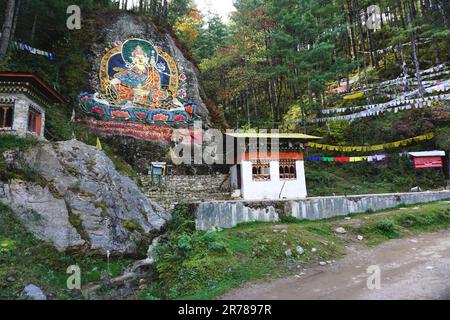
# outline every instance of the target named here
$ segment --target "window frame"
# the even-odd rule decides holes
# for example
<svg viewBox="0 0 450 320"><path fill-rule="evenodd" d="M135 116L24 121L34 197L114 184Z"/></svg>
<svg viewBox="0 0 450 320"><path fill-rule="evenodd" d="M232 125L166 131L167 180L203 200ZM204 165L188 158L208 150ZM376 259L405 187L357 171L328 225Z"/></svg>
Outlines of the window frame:
<svg viewBox="0 0 450 320"><path fill-rule="evenodd" d="M271 167L270 162L264 162L258 161L256 162L252 162L252 180L255 182L266 182L271 181L271 171L270 173Z"/></svg>
<svg viewBox="0 0 450 320"><path fill-rule="evenodd" d="M290 181L297 180L298 176L296 162L296 160L281 160L279 164L279 176L280 180L285 181Z"/></svg>
<svg viewBox="0 0 450 320"><path fill-rule="evenodd" d="M14 110L15 112L14 104L1 104L0 102L0 109L2 109L3 111L7 110L4 113L4 116L3 120L0 124L0 130L12 130L12 129L14 125ZM11 125L9 126L6 125L8 117L8 112L11 112Z"/></svg>

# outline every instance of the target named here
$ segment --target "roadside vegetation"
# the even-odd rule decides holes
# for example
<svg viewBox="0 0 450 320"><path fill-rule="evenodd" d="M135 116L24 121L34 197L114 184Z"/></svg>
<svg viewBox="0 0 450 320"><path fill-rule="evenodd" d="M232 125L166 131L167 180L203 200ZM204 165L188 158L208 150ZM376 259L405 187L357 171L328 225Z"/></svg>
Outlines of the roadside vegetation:
<svg viewBox="0 0 450 320"><path fill-rule="evenodd" d="M363 235L367 240L367 244L374 246L388 240L399 238L409 237L426 232L432 232L450 228L450 201L445 201L419 206L411 206L401 207L395 210L376 214L370 217L360 225L350 225L351 233Z"/></svg>
<svg viewBox="0 0 450 320"><path fill-rule="evenodd" d="M10 151L14 150L23 151L37 144L38 142L36 139L31 137L23 138L10 134L2 134L0 137L0 181L7 181L13 179L18 179L40 183L42 182L35 172L24 163L19 163L17 166L11 167L8 166L7 161L3 155L6 151Z"/></svg>
<svg viewBox="0 0 450 320"><path fill-rule="evenodd" d="M351 220L347 220L342 217L320 221L304 221L288 218L277 224L257 223L243 224L235 228L218 232L206 232L194 231L194 225L189 216L189 208L185 206L179 207L169 228L168 240L157 248L157 266L150 285L141 294L142 299L210 299L246 282L251 281L272 279L300 272L304 267L336 259L345 254L345 245L376 245L391 239L411 236L423 232L430 232L450 228L450 202L444 201L418 206L405 206L390 211L375 213L370 212L351 216ZM344 235L337 235L334 230L339 227L344 227L348 232ZM305 251L302 255L296 250L299 246ZM357 235L364 236L362 241L357 240Z"/></svg>
<svg viewBox="0 0 450 320"><path fill-rule="evenodd" d="M441 169L434 169L416 170L413 166L412 161L407 158L394 157L385 162L379 163L322 163L306 162L305 167L306 179L308 195L312 197L319 196L344 195L355 195L406 192L410 192L411 188L419 186L424 190L433 190L444 188L447 184Z"/></svg>
<svg viewBox="0 0 450 320"><path fill-rule="evenodd" d="M110 273L112 277L122 274L124 268L131 263L130 259L119 257L111 257L108 267L107 257L99 256L83 255L78 253L66 254L58 252L54 247L36 239L25 229L12 211L0 203L0 299L24 299L22 292L25 286L33 284L41 288L50 299L83 299L81 292L67 290L67 278L70 276L66 273L68 266L77 265L81 268L81 277L82 285L92 282L100 281L104 273Z"/></svg>
<svg viewBox="0 0 450 320"><path fill-rule="evenodd" d="M247 282L268 280L298 273L312 265L337 259L345 254L345 246L356 245L374 246L391 239L413 236L417 234L450 228L450 201L442 201L418 206L404 206L388 211L375 213L371 212L350 216L350 221L341 217L319 221L302 221L291 218L283 218L279 224L261 223L250 223L219 232L207 232L195 231L195 226L188 206L179 206L169 227L167 237L155 250L157 261L156 267L143 276L145 284L134 290L136 298L152 300L161 299L211 299ZM41 287L50 299L85 299L81 292L68 290L66 284L68 276L66 269L72 265L79 265L82 271L82 285L101 282L108 272L110 277L120 276L134 260L124 257L111 257L109 267L106 257L73 252L65 254L57 251L50 245L36 239L26 230L8 206L0 205L0 299L20 299L23 288L30 283ZM117 288L108 288L97 293L97 297L109 298L118 296ZM342 226L348 233L338 236L334 230ZM356 240L358 235L363 236L363 241Z"/></svg>

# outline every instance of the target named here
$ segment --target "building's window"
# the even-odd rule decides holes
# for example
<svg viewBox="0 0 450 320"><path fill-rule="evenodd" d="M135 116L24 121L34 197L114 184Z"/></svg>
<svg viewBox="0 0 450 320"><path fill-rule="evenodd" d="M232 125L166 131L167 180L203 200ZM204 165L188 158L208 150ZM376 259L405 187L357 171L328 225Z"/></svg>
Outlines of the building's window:
<svg viewBox="0 0 450 320"><path fill-rule="evenodd" d="M253 180L256 181L269 181L270 179L270 163L253 163L252 166L252 172Z"/></svg>
<svg viewBox="0 0 450 320"><path fill-rule="evenodd" d="M296 166L296 162L294 161L282 161L281 160L279 169L280 175L280 179L283 180L295 180L297 177Z"/></svg>
<svg viewBox="0 0 450 320"><path fill-rule="evenodd" d="M41 127L41 114L36 111L32 109L30 109L28 116L28 131L34 133L38 135L40 135Z"/></svg>
<svg viewBox="0 0 450 320"><path fill-rule="evenodd" d="M0 128L12 128L13 124L13 106L9 105L0 105Z"/></svg>

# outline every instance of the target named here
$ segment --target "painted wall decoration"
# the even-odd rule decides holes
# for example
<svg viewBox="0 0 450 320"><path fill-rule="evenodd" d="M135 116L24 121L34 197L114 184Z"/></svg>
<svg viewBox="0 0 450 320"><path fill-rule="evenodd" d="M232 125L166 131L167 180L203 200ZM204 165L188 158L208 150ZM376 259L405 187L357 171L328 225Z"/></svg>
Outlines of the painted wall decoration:
<svg viewBox="0 0 450 320"><path fill-rule="evenodd" d="M131 38L123 42L119 41L115 42L111 49L107 49L105 54L102 58L98 69L90 72L90 84L95 93L82 93L79 97L79 103L82 110L87 114L91 115L100 120L110 121L131 122L158 125L169 125L189 126L196 118L195 111L197 106L187 98L187 77L183 70L179 70L177 64L171 56L149 41L135 38Z"/></svg>
<svg viewBox="0 0 450 320"><path fill-rule="evenodd" d="M154 125L150 126L145 124L134 122L127 123L115 121L103 121L90 118L86 118L80 122L93 133L107 137L114 136L133 137L141 140L150 141L158 141L171 142L173 137L173 128L165 125ZM185 141L191 141L193 144L196 140L195 131L193 128L187 128L182 130L187 135L182 139Z"/></svg>

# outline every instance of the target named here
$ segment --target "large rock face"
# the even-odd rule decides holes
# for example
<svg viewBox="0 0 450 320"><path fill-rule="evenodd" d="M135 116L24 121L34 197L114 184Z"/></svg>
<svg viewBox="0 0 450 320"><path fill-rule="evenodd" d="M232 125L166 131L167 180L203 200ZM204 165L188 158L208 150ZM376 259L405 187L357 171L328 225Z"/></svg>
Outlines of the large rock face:
<svg viewBox="0 0 450 320"><path fill-rule="evenodd" d="M201 97L198 71L192 62L186 59L169 33L160 30L144 17L128 12L112 12L96 18L99 26L94 42L90 48L88 59L92 71L88 73L90 87L78 97L80 109L86 116L82 121L90 130L103 136L123 136L148 141L163 141L170 144L174 128L193 128L194 121L202 120L206 128L209 121L209 112Z"/></svg>
<svg viewBox="0 0 450 320"><path fill-rule="evenodd" d="M182 100L191 100L197 107L196 114L206 121L208 117L208 110L200 95L199 72L192 62L188 60L177 46L171 35L160 30L145 18L133 13L121 11L110 16L106 26L98 31L95 44L91 48L93 56L90 62L93 64L93 69L96 70L100 63L100 59L105 53L105 48L111 47L118 42L123 42L131 38L139 38L149 41L166 53L174 60L180 76L184 74L186 78L182 87L179 83L179 89L184 89L186 92L186 98L178 97Z"/></svg>
<svg viewBox="0 0 450 320"><path fill-rule="evenodd" d="M95 41L90 45L86 55L89 68L87 73L89 87L81 88L78 105L77 121L95 135L113 140L109 144L114 146L126 155L127 160L136 169L142 172L147 172L151 161L171 161L168 157L169 149L173 144L173 133L175 129L184 128L184 134L194 139L194 122L201 120L204 129L212 126L208 109L201 97L198 68L183 53L177 45L177 41L166 31L156 26L147 18L134 13L113 10L97 12L92 18L95 23Z"/></svg>
<svg viewBox="0 0 450 320"><path fill-rule="evenodd" d="M133 181L117 173L112 162L103 152L75 140L53 144L43 142L22 154L17 154L11 165L24 162L46 181L40 185L31 182L15 181L0 186L0 202L10 206L17 214L22 223L39 239L52 242L58 250L77 249L85 249L104 254L108 251L119 254L131 254L136 253L140 245L145 245L158 235L170 217L162 208L147 199L139 190Z"/></svg>

